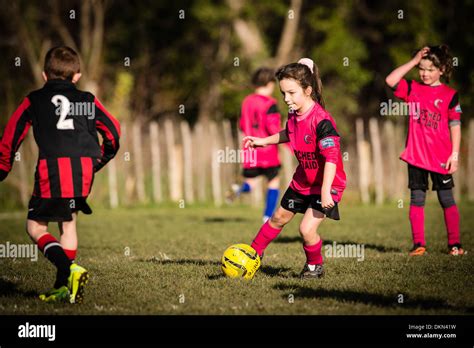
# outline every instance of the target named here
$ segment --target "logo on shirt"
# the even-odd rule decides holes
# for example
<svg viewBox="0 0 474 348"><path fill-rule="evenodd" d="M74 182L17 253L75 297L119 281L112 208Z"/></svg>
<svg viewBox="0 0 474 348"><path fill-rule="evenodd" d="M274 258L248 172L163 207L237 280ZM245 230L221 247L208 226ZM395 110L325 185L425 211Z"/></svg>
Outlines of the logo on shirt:
<svg viewBox="0 0 474 348"><path fill-rule="evenodd" d="M320 141L321 148L324 149L332 147L336 146L335 145L334 139L330 138L325 138Z"/></svg>
<svg viewBox="0 0 474 348"><path fill-rule="evenodd" d="M460 104L458 104L457 106L456 104L455 111L455 112L460 113L462 113L462 110Z"/></svg>
<svg viewBox="0 0 474 348"><path fill-rule="evenodd" d="M311 135L305 135L304 137L304 141L307 145L308 144L312 143L312 139Z"/></svg>
<svg viewBox="0 0 474 348"><path fill-rule="evenodd" d="M436 99L434 102L434 106L439 109L439 105L438 104L443 102L443 100L441 99Z"/></svg>

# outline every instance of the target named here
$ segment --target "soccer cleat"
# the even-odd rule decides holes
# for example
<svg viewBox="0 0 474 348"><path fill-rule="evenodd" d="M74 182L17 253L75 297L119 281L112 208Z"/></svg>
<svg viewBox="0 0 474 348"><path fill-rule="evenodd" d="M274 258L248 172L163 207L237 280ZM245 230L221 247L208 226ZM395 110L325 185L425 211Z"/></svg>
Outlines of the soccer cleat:
<svg viewBox="0 0 474 348"><path fill-rule="evenodd" d="M57 289L54 288L44 294L39 294L39 299L45 302L51 303L56 302L67 302L69 299L69 291L67 287L63 286Z"/></svg>
<svg viewBox="0 0 474 348"><path fill-rule="evenodd" d="M84 286L88 283L89 275L86 269L74 263L70 267L70 275L68 279L68 287L70 291L70 303L82 303L84 294Z"/></svg>
<svg viewBox="0 0 474 348"><path fill-rule="evenodd" d="M305 279L318 278L322 278L324 275L324 269L322 264L314 265L316 269L312 270L311 270L308 265L309 264L306 264L301 272L300 277Z"/></svg>
<svg viewBox="0 0 474 348"><path fill-rule="evenodd" d="M454 244L456 245L449 246L449 255L456 256L461 256L467 254L467 250L466 252L462 247L461 244Z"/></svg>
<svg viewBox="0 0 474 348"><path fill-rule="evenodd" d="M415 244L409 254L411 256L421 256L427 254L426 247L418 243L419 244Z"/></svg>

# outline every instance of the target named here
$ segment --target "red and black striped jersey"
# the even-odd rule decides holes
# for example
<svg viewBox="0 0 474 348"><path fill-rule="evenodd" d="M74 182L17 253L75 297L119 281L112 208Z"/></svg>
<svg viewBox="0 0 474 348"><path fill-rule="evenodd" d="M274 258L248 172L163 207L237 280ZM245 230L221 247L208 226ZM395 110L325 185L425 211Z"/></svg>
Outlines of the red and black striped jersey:
<svg viewBox="0 0 474 348"><path fill-rule="evenodd" d="M64 198L87 197L91 190L94 174L116 155L119 148L120 128L119 122L110 114L93 94L78 90L72 82L65 80L49 80L41 89L31 92L12 115L7 124L0 142L0 179L4 179L11 170L15 156L31 125L39 151L39 156L36 169L33 195L42 198ZM103 144L100 144L97 131L101 134Z"/></svg>

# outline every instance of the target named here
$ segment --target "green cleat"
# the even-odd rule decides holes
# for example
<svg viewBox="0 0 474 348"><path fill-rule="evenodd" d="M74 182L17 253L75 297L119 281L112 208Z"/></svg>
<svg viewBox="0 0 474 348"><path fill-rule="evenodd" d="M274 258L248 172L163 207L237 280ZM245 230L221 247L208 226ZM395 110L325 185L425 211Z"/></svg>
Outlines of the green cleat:
<svg viewBox="0 0 474 348"><path fill-rule="evenodd" d="M70 275L68 279L68 286L70 293L70 303L82 303L84 294L84 286L88 283L89 275L86 269L74 263L70 267Z"/></svg>
<svg viewBox="0 0 474 348"><path fill-rule="evenodd" d="M39 295L39 299L45 302L51 303L56 302L67 302L69 299L69 291L67 287L63 286L57 289L54 288L44 294Z"/></svg>

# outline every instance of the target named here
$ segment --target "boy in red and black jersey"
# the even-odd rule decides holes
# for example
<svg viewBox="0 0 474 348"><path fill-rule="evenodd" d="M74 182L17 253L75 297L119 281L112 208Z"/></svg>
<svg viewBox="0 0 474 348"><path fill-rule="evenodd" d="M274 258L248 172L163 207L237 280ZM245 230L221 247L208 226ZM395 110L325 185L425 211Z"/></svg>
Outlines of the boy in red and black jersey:
<svg viewBox="0 0 474 348"><path fill-rule="evenodd" d="M53 289L45 294L40 295L40 299L50 302L67 299L72 303L82 302L83 288L88 278L88 273L84 268L74 263L77 247L76 220L78 211L88 214L93 213L86 201L91 189L95 173L114 157L119 148L120 124L91 93L78 90L75 85L81 76L79 58L75 51L67 47L55 47L46 54L43 76L46 82L42 89L31 92L13 114L6 127L0 142L0 181L4 180L12 168L14 158L31 125L39 151L39 156L36 168L34 190L28 207L27 232L43 253L57 268L57 278ZM49 222L58 222L61 233L59 241L47 231ZM103 140L101 145L98 138L97 131L101 134Z"/></svg>

